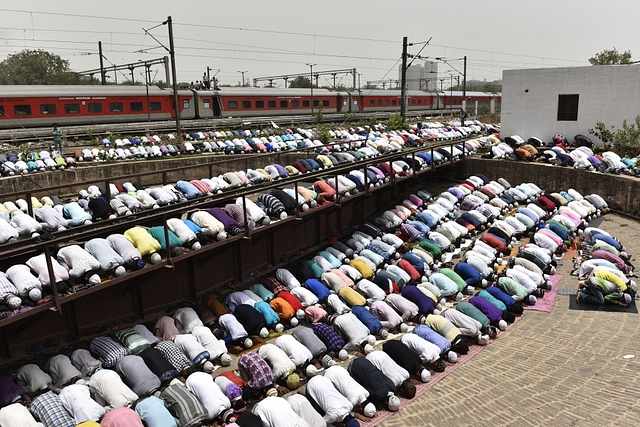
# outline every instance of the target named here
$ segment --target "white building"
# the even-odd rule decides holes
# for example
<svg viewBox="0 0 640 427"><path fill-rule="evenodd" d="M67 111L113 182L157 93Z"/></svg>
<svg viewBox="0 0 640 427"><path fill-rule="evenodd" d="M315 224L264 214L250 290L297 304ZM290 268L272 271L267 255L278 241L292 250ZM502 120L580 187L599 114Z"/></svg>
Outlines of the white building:
<svg viewBox="0 0 640 427"><path fill-rule="evenodd" d="M424 65L417 63L412 64L411 66L407 67L407 73L406 77L407 81L407 90L437 91L437 73L438 67L437 62L425 61ZM402 77L402 65L400 65L398 69L398 80L401 81Z"/></svg>
<svg viewBox="0 0 640 427"><path fill-rule="evenodd" d="M593 128L598 121L620 128L623 121L632 122L640 112L640 65L614 65L610 66L599 66L513 70L503 71L501 130L502 136L519 135L525 139L534 136L549 142L554 134L562 134L570 140L577 134L587 135L596 143L601 142L588 133L588 129Z"/></svg>

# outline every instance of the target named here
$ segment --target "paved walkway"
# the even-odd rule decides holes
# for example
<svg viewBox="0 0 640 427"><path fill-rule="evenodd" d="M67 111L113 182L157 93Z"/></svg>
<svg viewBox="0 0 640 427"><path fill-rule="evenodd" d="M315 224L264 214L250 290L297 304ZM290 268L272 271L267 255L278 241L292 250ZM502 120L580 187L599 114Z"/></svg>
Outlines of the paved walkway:
<svg viewBox="0 0 640 427"><path fill-rule="evenodd" d="M523 318L498 340L468 362L453 372L414 402L380 425L384 427L429 426L581 426L640 426L640 331L638 314L569 310L569 299L575 296L558 295L551 313L526 310ZM622 241L636 266L640 266L640 223L611 213L600 226ZM569 275L573 264L569 258L557 270L563 277L558 289L577 290L577 277ZM636 356L631 359L622 359L630 353Z"/></svg>

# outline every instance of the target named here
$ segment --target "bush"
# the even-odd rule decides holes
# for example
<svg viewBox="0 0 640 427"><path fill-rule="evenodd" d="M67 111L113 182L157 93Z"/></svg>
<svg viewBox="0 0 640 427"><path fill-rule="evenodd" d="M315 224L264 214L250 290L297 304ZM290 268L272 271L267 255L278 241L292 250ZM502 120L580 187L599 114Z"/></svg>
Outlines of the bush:
<svg viewBox="0 0 640 427"><path fill-rule="evenodd" d="M323 144L327 144L330 142L331 136L329 132L329 129L325 126L323 126L320 130L318 137L318 138Z"/></svg>
<svg viewBox="0 0 640 427"><path fill-rule="evenodd" d="M387 121L387 125L390 130L403 130L407 128L407 126L400 114L395 114L394 116L390 117Z"/></svg>
<svg viewBox="0 0 640 427"><path fill-rule="evenodd" d="M621 129L616 130L614 126L607 127L603 122L597 122L593 129L589 129L589 133L602 140L605 144L611 143L613 151L622 156L634 157L640 152L640 115L638 115L633 123L629 124L624 120Z"/></svg>

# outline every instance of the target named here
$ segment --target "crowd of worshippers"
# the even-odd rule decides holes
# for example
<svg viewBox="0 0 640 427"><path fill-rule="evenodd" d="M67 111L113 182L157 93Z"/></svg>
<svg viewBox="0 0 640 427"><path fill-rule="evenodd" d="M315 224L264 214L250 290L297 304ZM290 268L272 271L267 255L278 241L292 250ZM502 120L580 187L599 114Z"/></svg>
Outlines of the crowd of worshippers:
<svg viewBox="0 0 640 427"><path fill-rule="evenodd" d="M214 421L229 426L318 426L339 424L351 427L383 410L398 411L402 398L413 399L418 384L428 382L434 372L443 372L473 345L484 345L523 313L523 304L535 304L551 286L550 275L555 273L556 260L579 233L588 238L601 234L587 227L587 221L603 213L607 204L597 195L582 196L574 190L546 194L532 182L514 186L501 178L494 182L477 174L434 197L423 189L308 259L297 261L244 291L234 291L221 300L213 296L158 319L153 325L140 324L92 339L87 348L51 357L43 369L31 363L0 379L0 426L36 425L36 419L48 426L100 425L105 426L193 426ZM531 240L514 254L513 245L525 236ZM228 368L236 358L238 370ZM304 385L304 393L290 394Z"/></svg>
<svg viewBox="0 0 640 427"><path fill-rule="evenodd" d="M636 283L630 277L635 277L634 268L630 261L630 257L618 239L602 229L595 227L588 227L580 231L580 250L574 260L574 269L571 274L579 277L579 288L575 300L580 304L584 303L600 305L613 304L624 306L630 305L637 293Z"/></svg>
<svg viewBox="0 0 640 427"><path fill-rule="evenodd" d="M638 158L621 157L613 151L605 151L601 153L594 152L594 146L590 138L581 134L575 135L571 144L565 136L558 134L552 137L551 142L547 143L536 137L532 137L525 140L517 135L506 137L501 141L499 135L491 135L492 145L489 152L482 156L486 158L505 159L546 163L564 167L572 167L576 169L591 171L596 171L609 174L621 174L633 176L640 176L640 171L637 167Z"/></svg>
<svg viewBox="0 0 640 427"><path fill-rule="evenodd" d="M318 153L326 154L334 152L348 151L361 146L383 153L401 150L405 147L414 147L422 144L423 140L455 140L478 134L486 127L481 123L467 121L464 126L447 126L435 122L419 126L415 125L407 131L386 130L384 124L378 124L371 128L360 127L330 130L329 134L334 143L328 147L320 141L319 130L313 129L295 128L280 129L217 131L182 133L180 142L173 133L163 138L157 135L149 135L138 137L110 139L104 138L101 142L104 148L79 148L70 153L44 150L25 153L0 153L0 175L9 176L49 171L76 167L78 162L109 161L166 157L188 154L215 153L236 154L273 152L298 150L311 148Z"/></svg>
<svg viewBox="0 0 640 427"><path fill-rule="evenodd" d="M148 263L157 264L169 253L177 257L186 250L196 250L211 242L221 241L232 236L308 210L320 204L336 201L336 195L347 197L363 191L365 185L374 188L389 182L391 177L406 177L429 166L433 161L440 162L452 157L459 158L464 150L468 153L475 152L478 145L468 141L454 147L447 147L365 167L356 167L347 173L316 180L312 187L283 188L261 193L255 198L239 198L223 206L191 212L186 219L172 218L167 221L168 243L165 238L164 225L149 227L133 226L121 234L115 233L106 238L94 238L81 245L54 246L51 261L58 292L62 294L83 287L99 284L102 280L122 276L127 272L142 269ZM371 147L361 147L357 152L349 151L317 155L313 158L299 159L286 167L276 163L260 168L226 173L209 178L180 181L160 187L144 188L139 182L111 183L108 188L94 185L80 191L78 200L64 202L55 195L31 198L32 217L26 199L0 203L0 244L30 239L40 242L53 239L56 232L101 221L124 217L143 211L193 200L239 188L274 181L286 182L287 177L302 173L325 170L334 166L354 163L378 153ZM5 316L24 305L37 304L43 297L43 290L51 295L52 283L44 253L38 253L23 264L14 264L0 275L0 310Z"/></svg>

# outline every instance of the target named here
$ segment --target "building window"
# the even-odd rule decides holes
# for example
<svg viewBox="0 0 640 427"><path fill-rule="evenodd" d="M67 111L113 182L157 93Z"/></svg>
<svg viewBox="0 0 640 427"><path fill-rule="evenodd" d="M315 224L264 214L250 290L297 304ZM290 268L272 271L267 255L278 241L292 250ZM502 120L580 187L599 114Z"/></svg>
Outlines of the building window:
<svg viewBox="0 0 640 427"><path fill-rule="evenodd" d="M133 111L143 111L143 103L141 102L131 102L130 105L130 110Z"/></svg>
<svg viewBox="0 0 640 427"><path fill-rule="evenodd" d="M88 106L88 112L91 113L101 113L102 111L102 104L100 103L89 103Z"/></svg>
<svg viewBox="0 0 640 427"><path fill-rule="evenodd" d="M569 95L558 95L558 104L557 121L578 121L578 116L579 94L571 94Z"/></svg>
<svg viewBox="0 0 640 427"><path fill-rule="evenodd" d="M114 103L110 103L110 112L117 112L115 113L123 112L123 104L119 102L112 102Z"/></svg>
<svg viewBox="0 0 640 427"><path fill-rule="evenodd" d="M41 114L46 115L52 114L56 114L57 110L55 104L41 104L40 107Z"/></svg>
<svg viewBox="0 0 640 427"><path fill-rule="evenodd" d="M68 114L76 114L80 113L80 105L78 104L65 104L65 113Z"/></svg>
<svg viewBox="0 0 640 427"><path fill-rule="evenodd" d="M264 108L264 101L259 100L257 101L256 102L256 108L260 108L260 109Z"/></svg>
<svg viewBox="0 0 640 427"><path fill-rule="evenodd" d="M15 105L14 108L14 115L16 116L20 116L31 115L32 113L31 106L29 105Z"/></svg>
<svg viewBox="0 0 640 427"><path fill-rule="evenodd" d="M291 103L292 108L296 108L299 107L299 100L292 100Z"/></svg>
<svg viewBox="0 0 640 427"><path fill-rule="evenodd" d="M277 101L272 100L268 101L268 108L276 108L276 102Z"/></svg>
<svg viewBox="0 0 640 427"><path fill-rule="evenodd" d="M286 100L281 100L280 103L280 107L283 108L288 108L288 101Z"/></svg>
<svg viewBox="0 0 640 427"><path fill-rule="evenodd" d="M160 102L150 102L149 107L150 111L161 111L162 109L162 103ZM208 103L209 102L205 103L205 107L208 108Z"/></svg>

